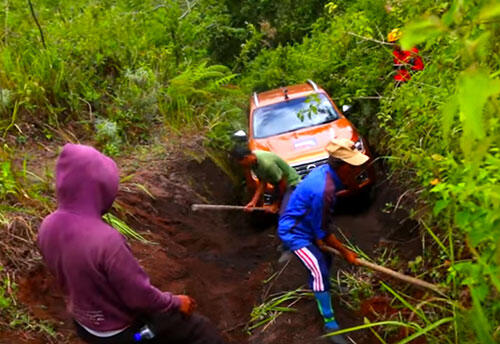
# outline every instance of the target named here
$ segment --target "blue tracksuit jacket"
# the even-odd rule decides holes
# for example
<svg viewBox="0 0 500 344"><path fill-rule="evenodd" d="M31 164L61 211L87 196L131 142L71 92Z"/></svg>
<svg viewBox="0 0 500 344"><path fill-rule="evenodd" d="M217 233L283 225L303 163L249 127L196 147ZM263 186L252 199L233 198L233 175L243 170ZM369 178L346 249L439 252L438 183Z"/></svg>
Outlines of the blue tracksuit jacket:
<svg viewBox="0 0 500 344"><path fill-rule="evenodd" d="M291 250L294 251L309 245L317 239L323 239L326 235L327 222L335 200L335 194L336 190L340 190L343 186L336 172L327 164L316 168L308 174L304 180L296 187L291 196L285 211L280 217L278 227L278 234L286 247Z"/></svg>

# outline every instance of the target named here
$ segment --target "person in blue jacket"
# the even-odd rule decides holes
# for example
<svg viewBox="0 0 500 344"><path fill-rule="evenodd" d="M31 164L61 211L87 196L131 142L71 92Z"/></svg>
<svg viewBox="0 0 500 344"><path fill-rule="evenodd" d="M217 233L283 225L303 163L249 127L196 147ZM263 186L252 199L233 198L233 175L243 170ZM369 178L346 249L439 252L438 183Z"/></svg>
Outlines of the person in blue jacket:
<svg viewBox="0 0 500 344"><path fill-rule="evenodd" d="M308 174L306 178L299 184L292 194L285 210L280 217L278 227L278 234L284 245L296 255L310 273L309 284L314 293L318 305L319 311L323 318L326 332L332 332L341 328L335 319L330 296L329 272L331 265L331 255L321 250L326 245L334 248L341 252L345 259L352 264L357 264L357 255L343 246L341 242L332 234L327 232L329 218L335 199L335 192L344 187L334 169L341 164L361 165L368 161L368 157L355 149L352 141L345 139L334 139L325 147L330 156L329 163L316 168ZM342 335L328 337L331 342L339 344L348 343Z"/></svg>

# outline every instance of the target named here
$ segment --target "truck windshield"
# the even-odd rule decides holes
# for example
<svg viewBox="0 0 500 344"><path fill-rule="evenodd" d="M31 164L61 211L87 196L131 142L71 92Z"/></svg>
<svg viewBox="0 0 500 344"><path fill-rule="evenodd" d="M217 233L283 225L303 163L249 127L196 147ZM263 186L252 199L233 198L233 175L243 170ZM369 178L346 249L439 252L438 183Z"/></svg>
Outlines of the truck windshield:
<svg viewBox="0 0 500 344"><path fill-rule="evenodd" d="M313 94L315 95L290 100L256 109L253 114L253 136L256 138L263 138L317 125L327 123L338 119L339 115L334 108L326 96L322 94Z"/></svg>

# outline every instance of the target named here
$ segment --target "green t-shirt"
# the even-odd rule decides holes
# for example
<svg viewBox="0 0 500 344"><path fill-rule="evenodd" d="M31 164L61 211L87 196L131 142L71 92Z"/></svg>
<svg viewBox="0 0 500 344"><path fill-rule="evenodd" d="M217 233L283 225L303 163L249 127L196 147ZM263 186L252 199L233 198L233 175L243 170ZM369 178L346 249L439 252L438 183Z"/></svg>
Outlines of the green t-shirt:
<svg viewBox="0 0 500 344"><path fill-rule="evenodd" d="M274 184L278 184L281 179L285 178L288 186L295 186L301 181L301 177L298 174L295 169L290 166L282 159L274 153L266 151L257 150L252 152L257 156L257 164L252 169L255 174L260 180Z"/></svg>

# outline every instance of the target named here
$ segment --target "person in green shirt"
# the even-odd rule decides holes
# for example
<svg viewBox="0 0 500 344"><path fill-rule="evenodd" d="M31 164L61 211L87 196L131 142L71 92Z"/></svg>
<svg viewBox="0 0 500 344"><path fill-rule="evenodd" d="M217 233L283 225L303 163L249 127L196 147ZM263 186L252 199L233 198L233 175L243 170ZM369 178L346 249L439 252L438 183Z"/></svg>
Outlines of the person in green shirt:
<svg viewBox="0 0 500 344"><path fill-rule="evenodd" d="M292 192L301 180L295 169L290 166L282 159L277 155L271 152L259 150L251 151L246 147L238 147L233 150L233 155L244 168L251 169L258 179L256 190L250 202L245 207L245 211L251 211L257 205L263 194L267 183L272 184L277 192L278 196L276 201L272 204L268 206L264 206L268 212L275 213L284 210ZM281 209L280 206L280 198L281 200Z"/></svg>

